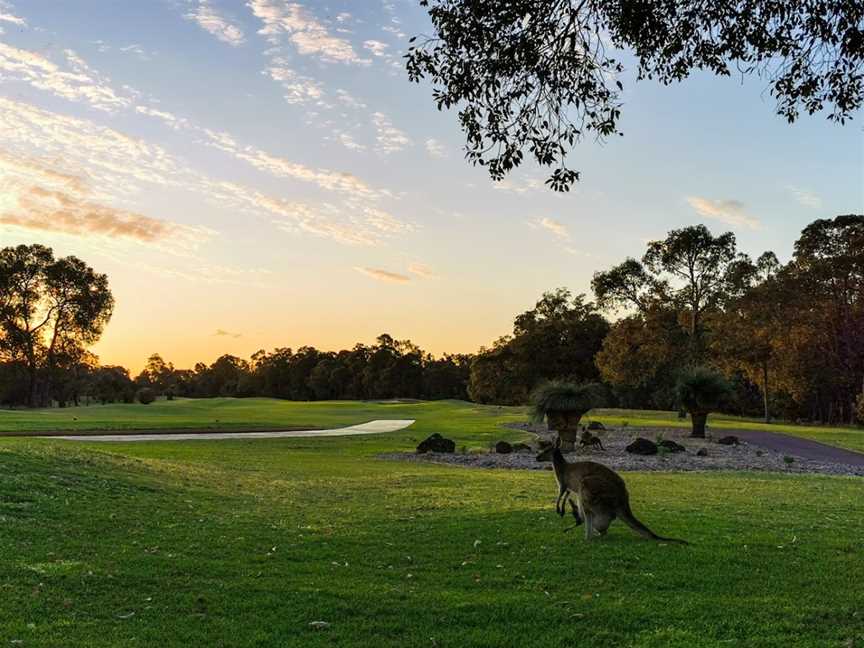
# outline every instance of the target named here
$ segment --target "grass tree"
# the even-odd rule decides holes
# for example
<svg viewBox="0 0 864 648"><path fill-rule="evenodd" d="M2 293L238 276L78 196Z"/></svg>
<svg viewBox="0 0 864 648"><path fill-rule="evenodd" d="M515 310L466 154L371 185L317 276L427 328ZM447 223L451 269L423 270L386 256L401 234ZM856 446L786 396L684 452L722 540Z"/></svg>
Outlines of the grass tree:
<svg viewBox="0 0 864 648"><path fill-rule="evenodd" d="M705 438L705 428L707 420L709 414L720 409L731 393L731 387L722 375L710 369L698 365L685 370L680 374L676 386L676 393L679 403L691 416L692 428L691 437L698 438Z"/></svg>
<svg viewBox="0 0 864 648"><path fill-rule="evenodd" d="M582 417L589 411L604 404L604 387L597 383L578 384L564 381L550 381L540 385L531 395L531 419L536 422L547 421L549 428L557 432L564 450L572 450L579 436L579 425Z"/></svg>

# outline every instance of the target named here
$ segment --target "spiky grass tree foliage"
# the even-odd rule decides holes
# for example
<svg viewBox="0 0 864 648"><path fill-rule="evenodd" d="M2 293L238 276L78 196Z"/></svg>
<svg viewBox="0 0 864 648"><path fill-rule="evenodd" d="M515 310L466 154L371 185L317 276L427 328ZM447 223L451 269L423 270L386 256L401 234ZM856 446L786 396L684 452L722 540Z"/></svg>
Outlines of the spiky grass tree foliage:
<svg viewBox="0 0 864 648"><path fill-rule="evenodd" d="M686 369L679 375L676 386L676 394L679 404L690 413L692 425L691 437L698 438L705 438L705 427L708 415L712 412L719 410L731 394L731 387L722 375L705 367L696 366Z"/></svg>
<svg viewBox="0 0 864 648"><path fill-rule="evenodd" d="M549 381L536 388L532 394L530 414L533 421L541 422L546 418L549 428L557 431L564 447L569 450L578 439L580 422L583 415L594 408L604 405L604 389L599 383L578 384L562 381Z"/></svg>

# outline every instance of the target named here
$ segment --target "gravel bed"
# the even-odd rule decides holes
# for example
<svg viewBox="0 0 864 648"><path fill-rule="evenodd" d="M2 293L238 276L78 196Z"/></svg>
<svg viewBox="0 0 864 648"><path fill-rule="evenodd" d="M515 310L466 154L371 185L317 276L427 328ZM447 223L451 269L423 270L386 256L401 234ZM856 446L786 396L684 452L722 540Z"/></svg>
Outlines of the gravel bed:
<svg viewBox="0 0 864 648"><path fill-rule="evenodd" d="M745 442L737 446L720 445L713 439L700 440L688 438L689 430L678 428L642 428L631 426L626 428L610 429L597 433L606 450L580 448L566 456L569 461L595 461L619 471L656 471L679 472L717 470L740 471L765 471L785 473L815 473L837 475L864 476L864 467L814 461L792 456L790 462L786 455ZM551 463L535 461L536 451L505 454L498 454L494 452L439 454L391 453L380 456L387 459L440 463L480 468L551 470ZM634 455L626 452L624 448L639 436L656 442L659 434L660 438L673 440L686 448L686 452L660 454L649 456ZM509 427L533 431L541 438L552 439L545 427L516 424ZM695 454L703 447L708 455L701 458ZM729 434L724 430L721 436Z"/></svg>

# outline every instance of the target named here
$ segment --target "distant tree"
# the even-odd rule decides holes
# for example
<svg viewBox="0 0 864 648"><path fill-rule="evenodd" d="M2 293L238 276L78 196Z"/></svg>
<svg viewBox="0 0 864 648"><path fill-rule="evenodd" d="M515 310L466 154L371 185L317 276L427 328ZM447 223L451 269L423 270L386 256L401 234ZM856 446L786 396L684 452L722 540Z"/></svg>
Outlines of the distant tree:
<svg viewBox="0 0 864 648"><path fill-rule="evenodd" d="M596 381L599 376L594 360L609 329L609 325L593 304L585 300L584 294L573 296L568 289L560 288L543 294L533 308L517 316L514 321L513 334L496 342L492 349L483 351L475 358L472 366L469 393L481 402L525 403L533 388L545 380L562 379L578 382Z"/></svg>
<svg viewBox="0 0 864 648"><path fill-rule="evenodd" d="M289 348L278 348L269 354L262 350L253 356L253 367L258 380L262 395L274 398L288 399L292 397L289 373L293 355L293 351Z"/></svg>
<svg viewBox="0 0 864 648"><path fill-rule="evenodd" d="M729 374L742 370L752 383L759 386L762 393L763 417L765 422L771 421L770 402L772 375L780 347L789 334L789 324L792 318L788 308L796 296L789 294L788 284L777 278L778 263L773 253L767 253L760 258L756 272L748 274L753 282L737 297L728 302L724 310L713 315L709 327L712 332L710 344L712 355L716 363Z"/></svg>
<svg viewBox="0 0 864 648"><path fill-rule="evenodd" d="M704 318L707 313L717 309L728 299L740 292L747 280L749 269L755 267L746 255L737 254L735 236L730 231L715 237L703 224L670 231L664 240L650 242L641 263L630 258L608 271L595 273L592 284L597 303L608 309L619 307L634 307L643 315L651 305L675 309L684 322L689 338L690 361L697 362L703 360L704 344Z"/></svg>
<svg viewBox="0 0 864 648"><path fill-rule="evenodd" d="M853 116L864 98L864 4L853 0L791 2L784 0L654 0L647 2L556 0L420 0L428 10L435 33L409 48L406 68L411 81L430 80L438 110L457 107L459 120L466 135L466 158L472 163L486 166L491 177L498 181L529 156L538 164L554 169L546 184L556 191L567 191L580 174L566 165L568 152L585 137L600 139L619 134L624 56L635 56L637 77L669 84L685 79L695 70L707 70L719 76L750 74L767 78L779 114L792 123L802 110L810 114L828 110L828 119L843 122Z"/></svg>
<svg viewBox="0 0 864 648"><path fill-rule="evenodd" d="M795 296L793 313L795 328L807 342L802 345L802 339L789 339L789 345L798 350L793 357L785 356L790 362L786 375L796 373L808 375L813 408L821 420L851 423L854 419L854 403L864 381L864 215L847 214L831 219L820 219L807 226L795 244L794 257L780 276L788 285L787 292Z"/></svg>
<svg viewBox="0 0 864 648"><path fill-rule="evenodd" d="M620 319L613 324L608 335L603 339L602 348L594 358L603 382L611 386L620 405L625 407L670 409L675 406L675 376L680 367L686 364L688 357L688 336L679 323L677 310L656 303L641 312Z"/></svg>
<svg viewBox="0 0 864 648"><path fill-rule="evenodd" d="M80 405L82 398L89 394L93 374L98 364L98 359L90 352L81 352L71 356L61 356L59 360L48 374L46 379L50 385L49 390L59 407L65 407L70 403L75 406Z"/></svg>
<svg viewBox="0 0 864 648"><path fill-rule="evenodd" d="M730 386L723 376L717 372L704 367L695 366L685 370L679 375L676 387L677 395L680 404L686 411L690 413L692 428L691 436L695 438L705 438L705 428L707 420L709 414L721 409L732 392Z"/></svg>
<svg viewBox="0 0 864 648"><path fill-rule="evenodd" d="M423 384L423 352L409 340L398 341L388 334L382 334L377 338L376 343L370 350L366 366L363 371L363 387L370 398L416 398L421 395Z"/></svg>
<svg viewBox="0 0 864 648"><path fill-rule="evenodd" d="M864 390L859 395L856 401L856 407L855 412L857 420L860 424L864 424Z"/></svg>
<svg viewBox="0 0 864 648"><path fill-rule="evenodd" d="M26 403L29 395L28 386L28 375L26 365L20 361L7 361L0 362L0 405L7 406L12 406L21 405Z"/></svg>
<svg viewBox="0 0 864 648"><path fill-rule="evenodd" d="M309 384L309 377L322 358L322 353L312 346L301 346L292 356L289 364L287 373L289 397L294 400L312 400L316 397L313 390Z"/></svg>
<svg viewBox="0 0 864 648"><path fill-rule="evenodd" d="M99 274L75 256L56 259L51 249L40 245L21 245L0 250L0 345L6 358L19 363L26 368L27 391L26 402L27 406L46 405L52 397L50 379L64 364L82 357L87 348L98 340L112 313L114 301L105 275Z"/></svg>
<svg viewBox="0 0 864 648"><path fill-rule="evenodd" d="M148 387L143 387L138 390L136 397L139 403L144 405L148 405L152 403L156 400L156 393L152 388Z"/></svg>
<svg viewBox="0 0 864 648"><path fill-rule="evenodd" d="M152 388L158 395L164 395L170 393L175 393L177 389L177 378L175 368L170 362L166 362L158 353L154 353L148 359L142 372L136 377L135 381L139 386Z"/></svg>
<svg viewBox="0 0 864 648"><path fill-rule="evenodd" d="M91 378L91 396L103 404L118 402L130 402L134 399L135 386L129 375L128 370L119 366L101 366L94 369Z"/></svg>
<svg viewBox="0 0 864 648"><path fill-rule="evenodd" d="M450 399L467 400L472 356L464 354L447 354L438 359L428 356L423 361L423 397L431 400Z"/></svg>
<svg viewBox="0 0 864 648"><path fill-rule="evenodd" d="M340 351L337 355L338 360L346 367L346 390L342 397L350 399L363 399L368 397L363 382L364 370L369 359L370 352L370 348L363 344L357 344L350 350L346 350Z"/></svg>
<svg viewBox="0 0 864 648"><path fill-rule="evenodd" d="M346 393L348 384L348 371L342 362L331 354L327 354L322 356L310 373L308 379L308 385L312 392L315 399L324 400L341 398Z"/></svg>
<svg viewBox="0 0 864 648"><path fill-rule="evenodd" d="M510 345L512 338L507 335L494 343L492 349L481 348L471 363L469 378L468 393L471 400L480 403L491 403L507 405L523 404L527 402L530 394L530 387L525 381L521 372L524 367L522 360Z"/></svg>
<svg viewBox="0 0 864 648"><path fill-rule="evenodd" d="M241 358L226 354L217 359L207 370L210 393L214 396L233 397L242 397L251 395L242 391L243 380L250 372L249 363Z"/></svg>

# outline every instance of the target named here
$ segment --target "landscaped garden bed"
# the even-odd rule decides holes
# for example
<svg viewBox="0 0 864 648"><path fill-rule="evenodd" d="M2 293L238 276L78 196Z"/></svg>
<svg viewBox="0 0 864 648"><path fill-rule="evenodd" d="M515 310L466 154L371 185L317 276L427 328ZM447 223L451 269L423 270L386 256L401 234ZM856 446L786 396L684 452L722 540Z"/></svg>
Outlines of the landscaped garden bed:
<svg viewBox="0 0 864 648"><path fill-rule="evenodd" d="M740 471L765 471L789 473L813 473L864 476L864 466L818 461L781 453L743 441L736 445L722 445L719 440L733 433L727 430L707 434L706 440L689 438L689 430L680 428L636 427L627 426L595 432L600 438L605 449L576 447L576 451L566 455L569 461L596 461L618 471L660 471L675 472L721 470ZM387 458L461 465L466 467L542 470L552 470L549 461L538 461L537 456L543 445L553 442L554 435L548 432L545 425L517 424L507 426L530 431L536 435L529 451L501 454L491 448L486 452L475 451L447 453L392 453L382 456ZM662 440L673 441L686 449L682 452L668 452L660 448L657 454L647 455L631 454L625 449L639 437L655 443Z"/></svg>

